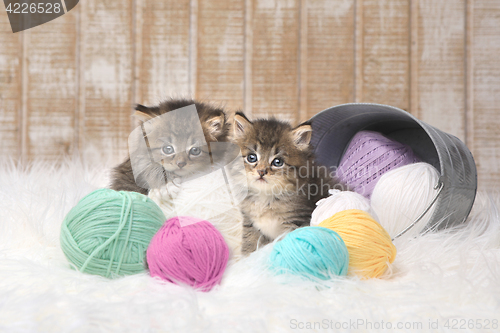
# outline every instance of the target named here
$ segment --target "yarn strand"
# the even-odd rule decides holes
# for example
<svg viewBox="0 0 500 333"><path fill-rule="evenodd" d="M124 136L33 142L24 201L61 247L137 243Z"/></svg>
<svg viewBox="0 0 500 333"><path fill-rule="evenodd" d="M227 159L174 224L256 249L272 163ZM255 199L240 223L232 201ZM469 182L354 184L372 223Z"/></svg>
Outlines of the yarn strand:
<svg viewBox="0 0 500 333"><path fill-rule="evenodd" d="M209 291L221 281L224 272L229 258L229 249L222 235L210 222L189 216L170 218L153 238L147 250L147 261L151 275L176 284L186 284L202 291ZM185 226L181 226L179 219L192 220Z"/></svg>
<svg viewBox="0 0 500 333"><path fill-rule="evenodd" d="M349 254L349 274L356 274L365 278L380 277L386 270L389 264L395 260L397 250L386 230L367 213L364 211L354 209L342 211L323 221L318 225L337 232L344 241L347 247Z"/></svg>
<svg viewBox="0 0 500 333"><path fill-rule="evenodd" d="M110 277L138 273L145 270L145 256L147 247L151 239L164 222L165 217L158 206L144 195L133 192L119 192L107 189L101 189L91 193L85 197L67 214L61 227L61 248L73 267L82 272Z"/></svg>
<svg viewBox="0 0 500 333"><path fill-rule="evenodd" d="M441 193L444 188L444 182L440 182L433 188L438 191L427 207L421 214L420 216L416 218L414 222L407 227L393 238L392 241L397 238L401 236L411 229L412 228L429 212Z"/></svg>
<svg viewBox="0 0 500 333"><path fill-rule="evenodd" d="M328 280L335 276L342 276L347 274L349 262L349 257L346 245L340 236L334 231L326 228L316 227L313 226L296 229L288 234L274 245L273 249L269 258L270 266L277 274L290 273L308 278L312 277L323 280Z"/></svg>

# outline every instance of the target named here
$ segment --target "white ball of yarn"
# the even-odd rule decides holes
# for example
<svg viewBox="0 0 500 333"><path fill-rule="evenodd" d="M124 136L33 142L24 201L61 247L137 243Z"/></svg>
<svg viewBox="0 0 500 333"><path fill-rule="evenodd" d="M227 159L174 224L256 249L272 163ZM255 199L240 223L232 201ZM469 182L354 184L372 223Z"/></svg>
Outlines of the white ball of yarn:
<svg viewBox="0 0 500 333"><path fill-rule="evenodd" d="M410 225L424 212L436 195L438 190L435 188L439 180L439 172L431 165L425 162L421 162L400 167L384 174L377 183L373 191L371 198L371 204L379 219L379 223L384 227L391 237L396 236ZM436 207L436 202L430 209L421 220L400 237L413 237L419 234L426 226L429 222Z"/></svg>
<svg viewBox="0 0 500 333"><path fill-rule="evenodd" d="M221 233L230 249L232 258L237 259L241 252L243 223L243 219L238 206L238 200L234 196L234 191L226 182L223 172L220 169L195 179L187 181L181 183L178 188L174 191L174 186L165 186L160 189L154 189L147 195L161 208L167 219L177 216L187 216L196 217L211 222Z"/></svg>
<svg viewBox="0 0 500 333"><path fill-rule="evenodd" d="M317 207L313 211L311 219L311 226L316 226L326 219L341 211L355 209L366 211L377 221L376 213L372 210L369 199L356 192L346 191L341 191L333 189L329 190L330 196L320 200L316 203Z"/></svg>

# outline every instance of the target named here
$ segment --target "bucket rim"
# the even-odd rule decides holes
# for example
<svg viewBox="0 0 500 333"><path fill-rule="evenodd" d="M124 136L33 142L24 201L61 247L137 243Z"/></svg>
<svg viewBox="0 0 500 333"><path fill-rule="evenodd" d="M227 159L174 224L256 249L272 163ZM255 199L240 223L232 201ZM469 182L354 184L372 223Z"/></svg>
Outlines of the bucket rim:
<svg viewBox="0 0 500 333"><path fill-rule="evenodd" d="M353 102L351 103L346 103L333 106L329 108L322 110L313 116L308 120L312 123L314 119L323 113L325 113L337 108L348 106L374 106L381 107L393 110L406 115L410 119L414 121L420 128L424 130L436 149L439 161L440 173L442 177L445 173L444 167L442 162L443 160L442 152L437 149L437 143L435 139L431 134L427 126L432 126L425 123L417 118L409 112L394 106L389 105L385 104L373 103L359 103ZM318 142L327 134L326 130L324 133L321 133L321 136ZM448 135L452 134L446 133Z"/></svg>

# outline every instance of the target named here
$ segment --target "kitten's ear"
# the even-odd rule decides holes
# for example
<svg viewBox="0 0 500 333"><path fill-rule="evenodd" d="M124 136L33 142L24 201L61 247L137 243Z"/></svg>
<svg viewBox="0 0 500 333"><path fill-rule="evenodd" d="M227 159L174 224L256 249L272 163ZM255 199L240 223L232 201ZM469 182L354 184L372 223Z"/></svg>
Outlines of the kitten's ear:
<svg viewBox="0 0 500 333"><path fill-rule="evenodd" d="M304 123L295 128L291 133L293 142L294 142L299 149L304 150L309 148L309 144L311 140L312 134L312 128L310 124L306 123Z"/></svg>
<svg viewBox="0 0 500 333"><path fill-rule="evenodd" d="M134 109L137 111L133 114L133 118L134 117L142 122L146 122L150 120L156 116L159 115L159 109L156 107L150 107L152 108L143 105L137 104Z"/></svg>
<svg viewBox="0 0 500 333"><path fill-rule="evenodd" d="M244 135L247 130L251 127L252 127L252 124L246 117L242 112L237 112L234 117L234 125L233 132L235 137L240 137Z"/></svg>
<svg viewBox="0 0 500 333"><path fill-rule="evenodd" d="M208 127L210 134L214 137L218 137L221 133L222 135L223 128L225 121L225 116L222 112L220 115L214 116L210 118L207 121Z"/></svg>

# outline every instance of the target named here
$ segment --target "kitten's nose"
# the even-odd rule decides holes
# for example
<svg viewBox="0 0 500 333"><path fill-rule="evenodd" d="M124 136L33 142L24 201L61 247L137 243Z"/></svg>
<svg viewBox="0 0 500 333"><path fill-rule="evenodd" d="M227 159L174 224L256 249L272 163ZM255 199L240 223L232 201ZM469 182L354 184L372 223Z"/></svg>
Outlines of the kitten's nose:
<svg viewBox="0 0 500 333"><path fill-rule="evenodd" d="M178 162L177 163L178 166L181 170L186 164L186 162L182 161Z"/></svg>
<svg viewBox="0 0 500 333"><path fill-rule="evenodd" d="M267 169L260 169L256 171L258 172L258 173L261 178L265 175L267 174Z"/></svg>

